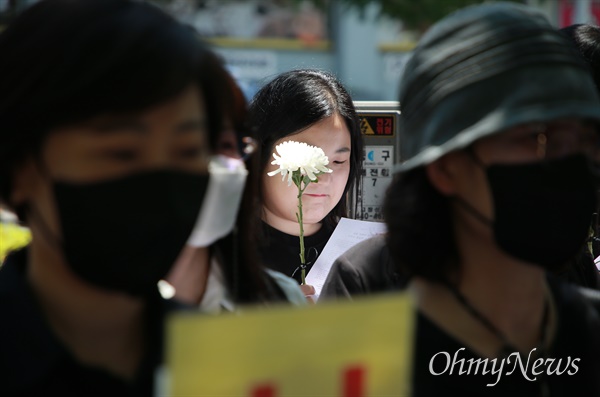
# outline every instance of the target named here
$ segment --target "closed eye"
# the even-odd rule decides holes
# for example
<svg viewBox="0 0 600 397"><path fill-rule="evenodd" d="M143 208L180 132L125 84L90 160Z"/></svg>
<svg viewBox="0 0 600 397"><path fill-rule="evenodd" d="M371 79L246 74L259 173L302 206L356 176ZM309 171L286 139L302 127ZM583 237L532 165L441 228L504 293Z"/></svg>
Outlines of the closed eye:
<svg viewBox="0 0 600 397"><path fill-rule="evenodd" d="M337 165L342 164L343 164L348 160L343 160L345 161L333 161L334 164L339 164Z"/></svg>
<svg viewBox="0 0 600 397"><path fill-rule="evenodd" d="M182 149L178 151L178 154L180 158L191 159L197 158L202 152L201 148L196 147L192 148Z"/></svg>

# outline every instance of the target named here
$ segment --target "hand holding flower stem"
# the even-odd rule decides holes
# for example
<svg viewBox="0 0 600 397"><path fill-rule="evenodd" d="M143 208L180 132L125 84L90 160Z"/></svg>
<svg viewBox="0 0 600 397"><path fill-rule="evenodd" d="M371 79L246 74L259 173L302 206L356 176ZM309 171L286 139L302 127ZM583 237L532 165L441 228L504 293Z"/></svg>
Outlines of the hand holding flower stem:
<svg viewBox="0 0 600 397"><path fill-rule="evenodd" d="M302 196L308 185L312 182L318 182L317 176L323 173L329 173L333 171L326 166L329 162L322 149L308 144L292 141L286 141L281 144L276 146L276 151L280 156L275 153L273 155L275 159L271 164L280 166L277 170L267 173L271 176L281 173L283 182L287 174L289 187L293 182L298 189L298 210L296 216L300 229L300 251L301 273L301 284L305 285L306 267L304 240L303 215Z"/></svg>

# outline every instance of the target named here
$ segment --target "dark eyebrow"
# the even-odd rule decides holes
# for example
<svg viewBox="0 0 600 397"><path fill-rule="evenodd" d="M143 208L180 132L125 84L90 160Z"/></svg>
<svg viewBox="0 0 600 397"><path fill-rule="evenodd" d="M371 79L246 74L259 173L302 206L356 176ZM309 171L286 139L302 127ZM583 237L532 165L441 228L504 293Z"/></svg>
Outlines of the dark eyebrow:
<svg viewBox="0 0 600 397"><path fill-rule="evenodd" d="M103 134L109 134L125 132L144 133L148 132L146 127L142 123L138 122L134 119L125 117L119 117L117 118L112 118L100 119L94 122L93 123L93 127L96 132Z"/></svg>
<svg viewBox="0 0 600 397"><path fill-rule="evenodd" d="M121 117L117 118L110 118L97 120L92 124L95 131L101 134L110 134L128 132L145 134L149 132L149 128L142 123L132 118ZM204 119L190 119L182 122L175 126L175 133L186 133L202 131L206 129L206 123Z"/></svg>
<svg viewBox="0 0 600 397"><path fill-rule="evenodd" d="M187 120L177 125L176 130L177 133L185 133L202 131L206 130L206 121L203 119L197 118L199 119L193 119Z"/></svg>
<svg viewBox="0 0 600 397"><path fill-rule="evenodd" d="M337 149L335 153L337 154L338 153L346 153L351 151L350 148L346 147L342 147L342 148Z"/></svg>

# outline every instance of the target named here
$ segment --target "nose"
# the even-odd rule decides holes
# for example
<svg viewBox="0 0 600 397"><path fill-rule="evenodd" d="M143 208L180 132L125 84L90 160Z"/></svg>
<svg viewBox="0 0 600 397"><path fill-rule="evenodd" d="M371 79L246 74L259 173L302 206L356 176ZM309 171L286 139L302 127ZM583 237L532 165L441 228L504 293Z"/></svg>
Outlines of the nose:
<svg viewBox="0 0 600 397"><path fill-rule="evenodd" d="M170 164L170 147L169 142L167 142L163 139L157 139L157 137L152 137L152 139L148 139L144 148L143 165L146 168L167 168Z"/></svg>
<svg viewBox="0 0 600 397"><path fill-rule="evenodd" d="M331 181L332 173L322 173L317 176L319 185L320 184L327 184Z"/></svg>

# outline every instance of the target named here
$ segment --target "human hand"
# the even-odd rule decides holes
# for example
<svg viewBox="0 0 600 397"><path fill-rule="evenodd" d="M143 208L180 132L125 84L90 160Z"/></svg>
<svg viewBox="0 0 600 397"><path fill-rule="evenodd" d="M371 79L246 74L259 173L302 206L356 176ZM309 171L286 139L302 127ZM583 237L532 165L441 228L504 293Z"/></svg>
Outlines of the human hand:
<svg viewBox="0 0 600 397"><path fill-rule="evenodd" d="M314 304L316 303L313 297L316 292L315 288L311 285L304 284L300 285L300 288L304 294L308 302L309 303Z"/></svg>

